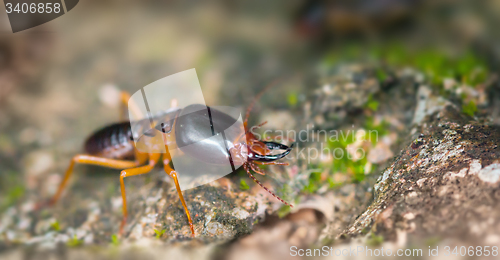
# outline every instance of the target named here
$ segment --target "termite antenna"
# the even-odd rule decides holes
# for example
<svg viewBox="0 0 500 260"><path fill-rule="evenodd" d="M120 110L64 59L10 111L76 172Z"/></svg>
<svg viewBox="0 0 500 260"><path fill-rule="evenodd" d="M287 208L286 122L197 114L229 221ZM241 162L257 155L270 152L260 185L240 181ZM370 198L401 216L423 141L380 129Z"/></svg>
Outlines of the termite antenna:
<svg viewBox="0 0 500 260"><path fill-rule="evenodd" d="M247 165L245 164L243 164L245 170L251 179L255 182L261 187L269 193L274 197L280 201L284 204L289 206L293 208L293 205L288 203L282 199L274 193L271 191L266 187L259 181L256 179L250 171Z"/></svg>
<svg viewBox="0 0 500 260"><path fill-rule="evenodd" d="M273 81L262 90L258 93L252 101L247 109L244 122L245 129L247 129L247 123L250 113L252 110L255 104L266 91L272 87L276 85L281 81L283 80L281 78Z"/></svg>

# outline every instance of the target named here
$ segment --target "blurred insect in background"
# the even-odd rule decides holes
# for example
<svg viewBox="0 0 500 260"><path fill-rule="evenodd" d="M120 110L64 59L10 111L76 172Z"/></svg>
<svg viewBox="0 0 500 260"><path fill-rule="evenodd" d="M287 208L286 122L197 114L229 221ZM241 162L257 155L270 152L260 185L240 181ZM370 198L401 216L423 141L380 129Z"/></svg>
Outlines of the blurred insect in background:
<svg viewBox="0 0 500 260"><path fill-rule="evenodd" d="M386 38L388 33L400 31L406 31L414 20L416 20L416 15L425 3L425 0L386 0L382 1L360 0L335 0L331 1L323 0L312 0L301 2L295 11L294 15L295 30L298 35L313 42L325 47L327 46L331 47L332 42L351 38L364 37L373 38L374 35L383 34Z"/></svg>
<svg viewBox="0 0 500 260"><path fill-rule="evenodd" d="M237 121L229 115L204 105L195 104L182 108L173 107L149 119L141 120L138 125L142 127L152 126L142 137L133 136L134 132L129 121L113 124L105 127L92 134L86 141L84 146L85 154L79 154L73 157L61 183L56 193L50 201L50 205L55 204L61 196L76 163L83 164L97 165L117 169L122 169L120 177L121 192L123 203L123 216L118 234L122 235L128 217L124 178L150 172L162 158L165 172L173 179L180 199L188 219L193 238L195 233L190 213L185 201L179 184L177 172L170 165L172 158L168 150L179 147L182 152L188 153L195 158L201 159L212 154L214 150L220 149L217 143L199 139L199 137L213 134L215 125L215 131L222 131ZM253 176L252 171L264 175L258 165L288 165L288 163L276 162L290 153L293 144L289 147L280 143L259 141L247 128L248 118L255 102L266 89L257 95L247 110L244 122L244 131L235 140L231 140L228 150L233 160L243 166L249 177L273 196L285 204L293 207L267 188ZM142 145L151 145L145 137L152 137L156 134L163 135L163 140L167 153L155 153L141 152L134 140L143 141ZM121 96L121 101L125 106L129 103L129 109L134 110L129 101L130 95L124 92ZM191 150L183 150L183 145L194 142L198 144L199 149ZM211 112L212 119L216 118L212 125L206 125L208 114L200 111L206 111L208 108ZM224 158L210 158L215 164L228 159L224 155ZM274 155L272 150L281 150L284 151ZM181 116L186 113L190 116Z"/></svg>

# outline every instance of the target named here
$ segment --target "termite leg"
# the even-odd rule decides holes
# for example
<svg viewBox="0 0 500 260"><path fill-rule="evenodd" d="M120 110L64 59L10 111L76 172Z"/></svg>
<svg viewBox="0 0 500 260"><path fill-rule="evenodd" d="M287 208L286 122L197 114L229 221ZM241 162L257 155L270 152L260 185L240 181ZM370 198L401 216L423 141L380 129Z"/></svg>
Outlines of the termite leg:
<svg viewBox="0 0 500 260"><path fill-rule="evenodd" d="M257 173L262 175L266 175L264 171L262 169L258 168L258 166L252 163L249 163L249 165L253 171Z"/></svg>
<svg viewBox="0 0 500 260"><path fill-rule="evenodd" d="M288 205L288 206L293 207L293 205L286 202L274 193L271 191L266 187L259 181L254 177L247 165L248 164L243 164L245 170L251 179L255 182L261 187L269 193L274 197L283 203L283 204Z"/></svg>
<svg viewBox="0 0 500 260"><path fill-rule="evenodd" d="M170 160L164 156L163 165L164 163L164 169L167 174L171 177L172 177L175 183L176 189L188 219L189 225L192 233L192 237L196 236L195 235L194 228L189 210L184 199L180 186L178 181L177 172L170 167L169 164Z"/></svg>
<svg viewBox="0 0 500 260"><path fill-rule="evenodd" d="M252 129L257 129L263 126L269 122L267 121L265 121L263 122L258 125L252 127Z"/></svg>
<svg viewBox="0 0 500 260"><path fill-rule="evenodd" d="M120 100L122 105L120 117L124 121L127 117L127 107L129 111L130 110L134 118L130 118L130 120L139 120L145 118L144 114L136 103L134 99L131 99L131 95L127 92L126 91L122 91L120 95Z"/></svg>
<svg viewBox="0 0 500 260"><path fill-rule="evenodd" d="M144 166L122 170L120 177L121 192L123 203L123 216L119 231L119 234L122 235L123 233L124 226L125 226L128 214L127 212L126 195L125 187L124 182L124 178L127 177L143 174L150 172L158 161L160 155L158 154L150 154L149 157L149 164Z"/></svg>
<svg viewBox="0 0 500 260"><path fill-rule="evenodd" d="M81 154L73 157L68 168L65 173L64 178L59 187L56 193L53 197L49 202L49 205L53 205L57 202L61 195L73 171L74 165L77 163L84 164L97 165L111 168L120 169L135 167L141 163L140 159L136 161L117 160Z"/></svg>

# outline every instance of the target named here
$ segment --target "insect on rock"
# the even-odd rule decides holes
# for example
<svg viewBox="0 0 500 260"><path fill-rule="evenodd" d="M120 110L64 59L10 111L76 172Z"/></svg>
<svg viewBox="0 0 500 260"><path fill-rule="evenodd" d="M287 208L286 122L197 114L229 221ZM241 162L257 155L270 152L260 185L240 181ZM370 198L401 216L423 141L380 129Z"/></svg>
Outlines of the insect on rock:
<svg viewBox="0 0 500 260"><path fill-rule="evenodd" d="M96 165L122 170L120 176L121 193L123 202L123 216L118 233L122 236L128 217L124 178L149 173L158 162L162 161L165 173L172 178L188 220L192 236L195 232L191 216L181 191L215 180L228 174L242 166L251 179L284 204L292 206L276 195L255 178L252 172L265 175L258 165L289 165L278 161L288 155L293 147L278 143L257 140L247 127L248 119L253 106L267 88L256 96L248 108L243 123L240 117L231 112L227 113L217 108L204 105L204 100L198 103L186 102L181 98L189 93L188 99L192 99L193 92L185 89L176 93L182 100L170 99L181 105L161 110L166 100L140 103L151 85L165 93L165 87L174 93L180 83L199 88L196 73L193 69L164 78L145 87L131 96L124 92L121 96L122 103L128 107L131 120L109 125L97 131L86 140L84 147L85 153L74 156L55 195L50 201L51 205L55 204L61 196L76 163ZM209 172L210 167L214 173L200 183L192 184L193 180L201 180L200 176ZM197 84L193 84L193 76Z"/></svg>

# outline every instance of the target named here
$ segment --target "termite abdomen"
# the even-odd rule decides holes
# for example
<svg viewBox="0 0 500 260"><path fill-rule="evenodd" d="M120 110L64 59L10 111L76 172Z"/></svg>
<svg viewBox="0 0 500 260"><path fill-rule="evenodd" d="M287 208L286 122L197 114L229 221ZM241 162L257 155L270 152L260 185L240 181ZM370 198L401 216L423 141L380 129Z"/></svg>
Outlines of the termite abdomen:
<svg viewBox="0 0 500 260"><path fill-rule="evenodd" d="M129 121L110 125L97 131L88 138L84 144L84 148L87 153L93 155L102 155L108 158L125 159L129 159L133 157L133 140Z"/></svg>

